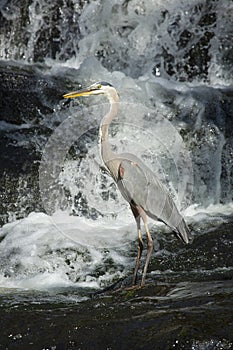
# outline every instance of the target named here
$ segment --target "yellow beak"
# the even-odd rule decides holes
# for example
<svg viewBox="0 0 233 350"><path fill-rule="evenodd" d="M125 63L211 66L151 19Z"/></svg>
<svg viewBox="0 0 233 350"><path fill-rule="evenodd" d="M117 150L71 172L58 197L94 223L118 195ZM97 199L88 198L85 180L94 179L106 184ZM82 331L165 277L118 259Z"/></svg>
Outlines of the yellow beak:
<svg viewBox="0 0 233 350"><path fill-rule="evenodd" d="M65 98L73 98L81 96L88 96L92 94L93 90L92 90L88 88L89 89L80 90L71 92L64 95L62 96Z"/></svg>

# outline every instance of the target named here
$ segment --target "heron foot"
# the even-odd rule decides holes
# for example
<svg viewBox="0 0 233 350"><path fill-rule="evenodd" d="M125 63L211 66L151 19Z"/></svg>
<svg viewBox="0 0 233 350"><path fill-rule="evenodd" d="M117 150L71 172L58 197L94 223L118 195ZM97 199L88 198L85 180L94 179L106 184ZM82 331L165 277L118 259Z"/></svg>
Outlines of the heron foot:
<svg viewBox="0 0 233 350"><path fill-rule="evenodd" d="M127 286L123 286L115 290L114 293L117 292L132 291L141 289L144 286L140 284L134 284L136 285Z"/></svg>
<svg viewBox="0 0 233 350"><path fill-rule="evenodd" d="M125 287L124 290L128 291L132 290L136 290L141 288L144 287L140 284L135 284L137 285L128 286L130 287Z"/></svg>

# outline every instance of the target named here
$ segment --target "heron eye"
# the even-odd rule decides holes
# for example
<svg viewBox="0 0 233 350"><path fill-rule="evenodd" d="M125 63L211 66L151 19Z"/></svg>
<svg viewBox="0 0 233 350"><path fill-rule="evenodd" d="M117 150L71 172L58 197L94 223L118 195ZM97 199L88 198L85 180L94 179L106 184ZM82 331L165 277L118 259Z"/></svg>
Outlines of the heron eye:
<svg viewBox="0 0 233 350"><path fill-rule="evenodd" d="M99 89L101 89L101 84L100 84L96 87Z"/></svg>

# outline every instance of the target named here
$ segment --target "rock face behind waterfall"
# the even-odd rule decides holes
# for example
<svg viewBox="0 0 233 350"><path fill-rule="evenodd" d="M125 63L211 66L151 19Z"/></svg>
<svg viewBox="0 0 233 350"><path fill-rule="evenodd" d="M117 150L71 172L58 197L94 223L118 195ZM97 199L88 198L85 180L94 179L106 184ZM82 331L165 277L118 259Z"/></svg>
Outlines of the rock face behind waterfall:
<svg viewBox="0 0 233 350"><path fill-rule="evenodd" d="M42 209L39 199L38 176L38 168L41 157L41 153L48 137L52 133L51 126L44 124L44 118L52 113L55 104L59 103L63 91L61 79L56 81L52 78L42 74L39 70L29 66L18 65L11 63L2 63L0 66L0 89L1 93L0 112L0 130L1 138L0 142L1 166L0 172L1 192L1 223L7 222L10 219L21 217L36 209ZM53 119L52 124L57 124Z"/></svg>

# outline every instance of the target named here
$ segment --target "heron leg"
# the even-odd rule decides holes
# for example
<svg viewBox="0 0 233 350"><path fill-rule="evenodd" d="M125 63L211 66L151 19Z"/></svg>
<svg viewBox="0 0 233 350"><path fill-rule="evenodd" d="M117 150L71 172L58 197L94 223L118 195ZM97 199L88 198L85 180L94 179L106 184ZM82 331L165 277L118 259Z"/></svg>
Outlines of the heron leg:
<svg viewBox="0 0 233 350"><path fill-rule="evenodd" d="M133 278L132 285L136 285L137 277L138 270L140 265L140 261L144 245L142 239L142 235L140 225L140 215L136 206L130 204L131 208L132 211L136 221L138 233L138 250L136 262Z"/></svg>
<svg viewBox="0 0 233 350"><path fill-rule="evenodd" d="M143 286L145 285L146 275L150 259L153 249L153 241L150 233L149 230L147 223L147 218L146 214L142 208L140 211L140 216L141 216L144 223L144 224L146 231L148 242L148 250L145 264L142 277L141 286Z"/></svg>
<svg viewBox="0 0 233 350"><path fill-rule="evenodd" d="M143 244L141 230L139 227L138 232L138 250L136 263L133 277L133 280L132 284L135 285L137 280L137 275L140 264L141 254L142 256Z"/></svg>

